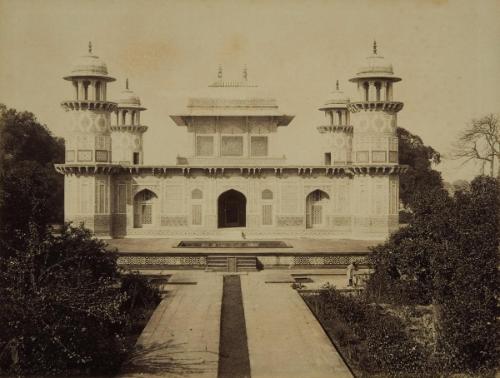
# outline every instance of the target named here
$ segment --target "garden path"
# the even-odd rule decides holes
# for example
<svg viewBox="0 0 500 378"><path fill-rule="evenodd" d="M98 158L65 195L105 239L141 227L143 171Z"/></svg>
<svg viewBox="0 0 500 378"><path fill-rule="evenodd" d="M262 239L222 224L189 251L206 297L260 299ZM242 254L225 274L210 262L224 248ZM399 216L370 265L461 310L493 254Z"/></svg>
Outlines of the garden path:
<svg viewBox="0 0 500 378"><path fill-rule="evenodd" d="M270 276L252 273L241 277L245 318L246 322L251 371L252 378L285 378L303 377L314 378L333 377L337 378L352 377L351 373L321 327L297 292L291 288L290 284L280 283L266 283Z"/></svg>
<svg viewBox="0 0 500 378"><path fill-rule="evenodd" d="M217 377L221 304L222 296L222 275L208 274L201 272L193 274L180 272L175 274L178 285L168 285L169 294L167 298L162 301L142 333L138 341L140 347L124 370L122 377L132 378L139 377L143 378L154 377L192 377L213 378ZM197 284L188 284L190 281Z"/></svg>

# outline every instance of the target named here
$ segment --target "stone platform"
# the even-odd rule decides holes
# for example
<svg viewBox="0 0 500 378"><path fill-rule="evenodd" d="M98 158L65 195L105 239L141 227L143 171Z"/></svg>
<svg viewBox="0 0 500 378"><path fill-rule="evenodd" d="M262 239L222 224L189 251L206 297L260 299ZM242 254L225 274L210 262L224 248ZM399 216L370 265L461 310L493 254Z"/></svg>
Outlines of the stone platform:
<svg viewBox="0 0 500 378"><path fill-rule="evenodd" d="M256 257L256 270L271 269L345 268L350 262L355 261L362 265L366 265L366 258L370 252L369 247L377 245L381 241L337 239L285 239L279 240L286 244L287 248L217 248L177 247L181 241L190 241L185 239L112 239L106 241L111 249L117 249L120 255L118 262L123 267L136 270L159 269L199 269L208 270L210 256L227 257L228 263L228 271L238 271L230 268L231 259L246 256Z"/></svg>

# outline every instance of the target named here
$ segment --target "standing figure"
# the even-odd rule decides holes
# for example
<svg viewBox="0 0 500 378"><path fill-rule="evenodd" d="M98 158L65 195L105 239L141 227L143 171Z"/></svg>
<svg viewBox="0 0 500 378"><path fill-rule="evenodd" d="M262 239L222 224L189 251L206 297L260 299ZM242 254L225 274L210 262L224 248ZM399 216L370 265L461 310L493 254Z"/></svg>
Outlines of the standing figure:
<svg viewBox="0 0 500 378"><path fill-rule="evenodd" d="M347 267L347 276L348 282L347 286L350 287L354 286L353 285L353 283L355 268L355 264L354 262L350 262L350 263Z"/></svg>

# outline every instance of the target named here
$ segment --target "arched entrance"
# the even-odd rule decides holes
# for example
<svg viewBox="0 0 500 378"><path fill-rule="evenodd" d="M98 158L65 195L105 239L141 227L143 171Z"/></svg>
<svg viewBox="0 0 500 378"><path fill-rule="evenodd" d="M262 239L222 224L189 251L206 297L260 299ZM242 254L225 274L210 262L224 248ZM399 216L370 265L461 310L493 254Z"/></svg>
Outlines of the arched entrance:
<svg viewBox="0 0 500 378"><path fill-rule="evenodd" d="M134 228L139 228L151 226L154 224L154 203L156 202L157 196L151 190L145 189L136 194L134 198Z"/></svg>
<svg viewBox="0 0 500 378"><path fill-rule="evenodd" d="M326 224L326 212L327 206L329 202L329 198L328 194L320 190L315 190L309 194L306 198L306 228L323 228Z"/></svg>
<svg viewBox="0 0 500 378"><path fill-rule="evenodd" d="M218 199L218 228L239 227L246 227L246 197L241 193L235 190L228 190L220 195Z"/></svg>

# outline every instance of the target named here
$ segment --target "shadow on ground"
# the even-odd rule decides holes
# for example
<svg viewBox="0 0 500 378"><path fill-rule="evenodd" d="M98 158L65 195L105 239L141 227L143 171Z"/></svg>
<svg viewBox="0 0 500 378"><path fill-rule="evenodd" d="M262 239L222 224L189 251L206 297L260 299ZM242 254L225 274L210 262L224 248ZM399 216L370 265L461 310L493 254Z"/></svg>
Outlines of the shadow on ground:
<svg viewBox="0 0 500 378"><path fill-rule="evenodd" d="M207 362L207 354L217 355L217 352L205 351L186 351L184 343L180 344L174 344L170 340L163 343L156 343L146 346L136 346L134 351L122 367L121 376L144 375L158 375L173 374L178 376L189 375L199 375L211 371L216 371L218 357L216 357Z"/></svg>

